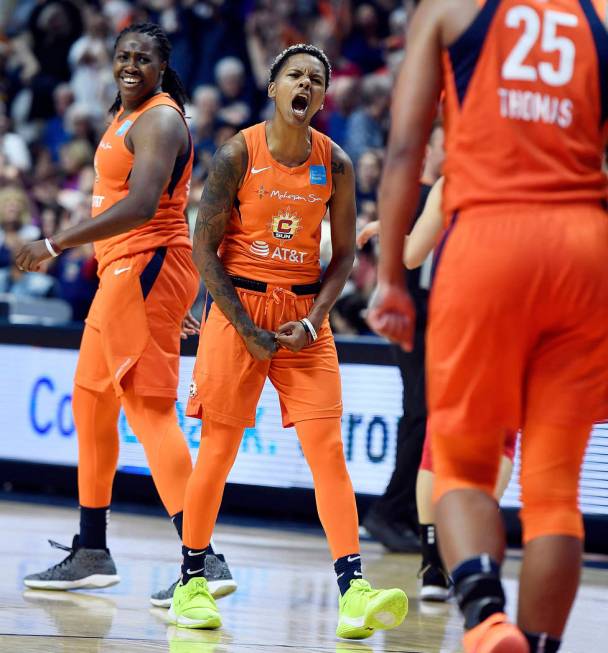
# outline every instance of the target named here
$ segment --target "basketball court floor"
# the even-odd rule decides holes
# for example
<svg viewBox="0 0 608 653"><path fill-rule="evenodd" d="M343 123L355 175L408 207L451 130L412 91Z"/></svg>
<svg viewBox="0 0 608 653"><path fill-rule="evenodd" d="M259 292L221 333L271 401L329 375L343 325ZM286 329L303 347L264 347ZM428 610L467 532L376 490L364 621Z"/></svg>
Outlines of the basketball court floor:
<svg viewBox="0 0 608 653"><path fill-rule="evenodd" d="M225 553L239 587L236 593L218 601L225 625L218 631L190 631L174 628L166 622L166 610L151 608L147 600L151 592L169 585L177 576L180 545L169 521L156 517L113 513L110 529L110 545L122 583L98 592L52 592L24 591L22 576L60 561L64 552L49 548L47 538L69 545L77 523L77 510L0 500L0 653L143 653L150 652L189 653L397 653L456 653L460 651L461 621L454 604L438 605L420 603L416 575L419 563L418 556L386 554L378 544L363 542L364 573L376 587L398 586L404 588L410 598L410 610L402 627L358 643L336 640L337 589L330 557L323 538L315 533L254 527L219 526L215 537L220 550ZM603 653L608 651L608 558L590 559L583 573L583 581L562 649L563 653ZM505 576L511 614L515 606L516 576L519 567L518 552L513 552L505 566Z"/></svg>

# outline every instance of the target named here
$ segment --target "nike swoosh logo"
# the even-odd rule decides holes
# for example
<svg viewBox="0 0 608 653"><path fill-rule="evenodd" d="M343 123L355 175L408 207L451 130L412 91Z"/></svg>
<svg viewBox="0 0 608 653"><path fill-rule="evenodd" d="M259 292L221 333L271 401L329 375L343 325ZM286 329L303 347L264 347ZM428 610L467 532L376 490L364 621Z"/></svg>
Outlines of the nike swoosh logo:
<svg viewBox="0 0 608 653"><path fill-rule="evenodd" d="M364 616L354 618L343 616L340 618L340 622L353 627L362 627L365 621Z"/></svg>
<svg viewBox="0 0 608 653"><path fill-rule="evenodd" d="M251 174L255 175L260 173L271 168L271 166L269 166L262 168L258 169L254 167L251 168Z"/></svg>
<svg viewBox="0 0 608 653"><path fill-rule="evenodd" d="M189 575L193 575L202 572L204 572L204 568L203 568L196 570L191 570L189 569L188 568L186 573Z"/></svg>
<svg viewBox="0 0 608 653"><path fill-rule="evenodd" d="M114 275L118 276L119 275L131 269L131 267L126 267L124 268L119 268L115 270L114 271Z"/></svg>
<svg viewBox="0 0 608 653"><path fill-rule="evenodd" d="M206 551L195 552L190 550L188 550L188 555L193 557L196 556L205 555Z"/></svg>
<svg viewBox="0 0 608 653"><path fill-rule="evenodd" d="M359 555L357 556L349 556L347 559L348 562L353 562L357 560L360 560L361 556Z"/></svg>

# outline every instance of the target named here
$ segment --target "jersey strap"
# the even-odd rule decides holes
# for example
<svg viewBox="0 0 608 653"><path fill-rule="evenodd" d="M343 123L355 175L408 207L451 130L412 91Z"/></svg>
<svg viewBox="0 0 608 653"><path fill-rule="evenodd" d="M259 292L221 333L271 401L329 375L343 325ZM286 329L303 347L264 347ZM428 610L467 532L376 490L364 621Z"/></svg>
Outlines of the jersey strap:
<svg viewBox="0 0 608 653"><path fill-rule="evenodd" d="M500 0L487 0L471 24L463 34L448 48L448 52L454 76L454 80L459 102L462 107L465 96L474 73L487 35L493 19L500 4Z"/></svg>

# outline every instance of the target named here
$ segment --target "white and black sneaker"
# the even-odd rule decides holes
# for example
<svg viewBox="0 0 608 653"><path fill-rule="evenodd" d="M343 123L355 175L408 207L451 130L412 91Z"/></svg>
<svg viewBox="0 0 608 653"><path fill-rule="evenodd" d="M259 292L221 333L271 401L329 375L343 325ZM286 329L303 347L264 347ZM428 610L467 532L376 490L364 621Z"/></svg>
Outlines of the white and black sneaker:
<svg viewBox="0 0 608 653"><path fill-rule="evenodd" d="M108 587L117 584L120 580L114 562L108 549L89 549L79 546L79 536L75 534L71 548L49 539L52 547L69 552L68 556L59 563L42 572L28 575L24 579L24 583L29 589L53 590L96 589Z"/></svg>
<svg viewBox="0 0 608 653"><path fill-rule="evenodd" d="M237 585L224 558L223 554L206 554L204 561L204 576L207 580L207 584L210 592L214 599L222 598L236 591ZM150 601L153 606L163 608L169 608L170 606L174 591L180 580L178 578L169 588L160 591L154 594L150 597Z"/></svg>
<svg viewBox="0 0 608 653"><path fill-rule="evenodd" d="M440 602L445 602L450 598L452 590L452 583L447 573L440 567L428 564L420 570L418 575L422 580L422 585L420 593L420 598L425 601Z"/></svg>

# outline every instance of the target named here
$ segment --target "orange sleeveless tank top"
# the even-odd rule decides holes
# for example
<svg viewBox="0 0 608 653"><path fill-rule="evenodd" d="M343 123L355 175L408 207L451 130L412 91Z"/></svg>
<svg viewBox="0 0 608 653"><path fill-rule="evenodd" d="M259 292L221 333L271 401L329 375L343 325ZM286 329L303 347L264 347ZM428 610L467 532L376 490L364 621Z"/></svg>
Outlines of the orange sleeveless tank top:
<svg viewBox="0 0 608 653"><path fill-rule="evenodd" d="M192 171L193 149L191 140L187 153L177 157L170 179L161 196L155 216L148 222L127 232L95 243L95 253L98 260L100 274L111 261L133 254L154 249L161 246L185 247L192 248L185 213ZM121 121L121 112L117 113L101 139L95 154L95 180L92 202L92 215L93 219L128 195L130 174L133 166L134 156L125 145L125 138L129 130L144 112L159 105L171 106L183 116L178 106L168 94L162 93L152 97Z"/></svg>
<svg viewBox="0 0 608 653"><path fill-rule="evenodd" d="M331 162L331 139L311 128L312 148L308 160L301 165L292 168L282 165L271 157L266 140L265 123L261 123L242 131L248 150L248 168L241 187L220 249L220 257L228 274L254 279L273 284L304 284L318 281L320 277L320 247L321 225L332 191Z"/></svg>
<svg viewBox="0 0 608 653"><path fill-rule="evenodd" d="M460 209L487 203L540 202L597 202L606 198L606 179L602 171L605 126L608 115L608 34L604 26L605 0L486 0L468 29L443 54L445 88L446 145L444 209L447 216Z"/></svg>

